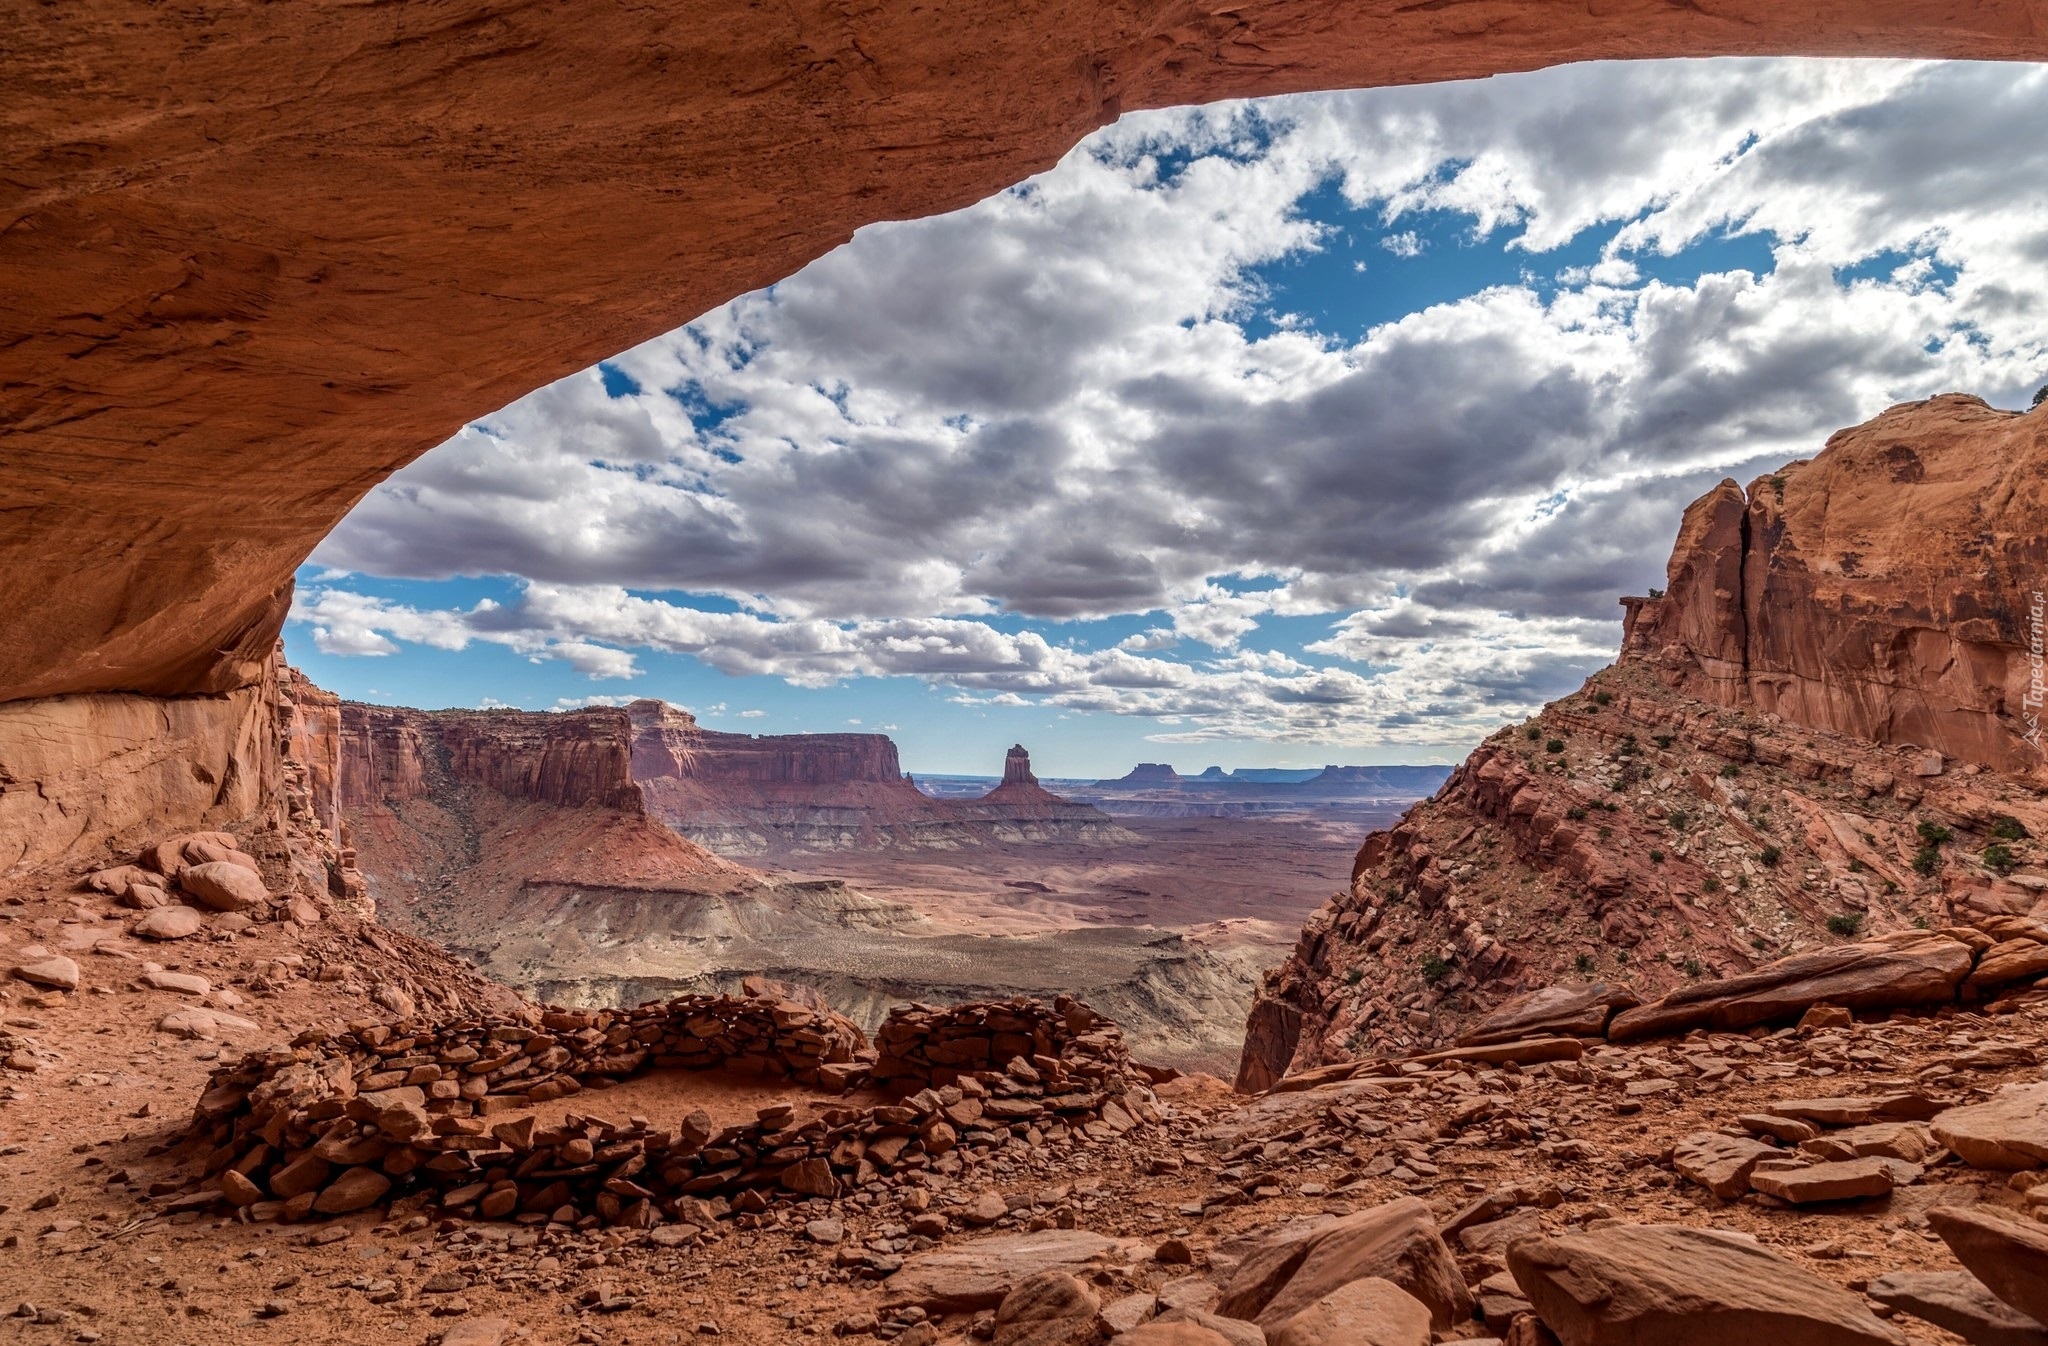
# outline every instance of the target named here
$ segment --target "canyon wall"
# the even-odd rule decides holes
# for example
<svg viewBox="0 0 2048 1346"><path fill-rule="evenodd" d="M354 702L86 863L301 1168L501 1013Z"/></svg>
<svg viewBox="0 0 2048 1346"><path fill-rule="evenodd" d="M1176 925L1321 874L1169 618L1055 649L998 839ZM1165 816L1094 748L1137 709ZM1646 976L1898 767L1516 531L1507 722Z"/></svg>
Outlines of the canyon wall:
<svg viewBox="0 0 2048 1346"><path fill-rule="evenodd" d="M1129 840L1131 835L1093 807L1061 799L1038 786L1022 746L1009 750L1002 784L979 800L941 800L922 793L902 772L894 741L880 734L811 734L752 736L703 729L691 714L658 701L643 699L625 708L633 726L632 770L654 816L682 835L721 854L758 855L786 850L949 849L1000 842Z"/></svg>
<svg viewBox="0 0 2048 1346"><path fill-rule="evenodd" d="M1728 480L1687 509L1661 597L1629 600L1623 661L1642 661L1673 688L1718 705L1753 707L1796 723L1886 744L1911 744L2002 771L2040 771L2039 702L2028 706L2036 616L2048 585L2048 414L1997 411L1972 397L1950 395L1899 406L1831 438L1823 454L1761 478L1745 492Z"/></svg>
<svg viewBox="0 0 2048 1346"><path fill-rule="evenodd" d="M432 792L434 775L492 790L509 798L573 808L590 805L641 813L644 801L632 777L632 726L622 711L598 708L562 713L506 711L423 711L346 702L341 704L341 803L346 809L423 797Z"/></svg>
<svg viewBox="0 0 2048 1346"><path fill-rule="evenodd" d="M1748 972L1764 962L1866 936L1989 918L2048 916L2048 765L2029 739L2033 594L2048 581L2048 410L1997 412L1972 397L1945 396L1896 407L1831 439L1823 452L1742 488L1725 481L1685 511L1662 595L1631 599L1620 660L1531 720L1492 734L1434 795L1360 847L1349 886L1307 922L1292 954L1269 975L1248 1021L1238 1086L1261 1090L1291 1070L1451 1040L1507 998L1557 984L1594 1009Z"/></svg>

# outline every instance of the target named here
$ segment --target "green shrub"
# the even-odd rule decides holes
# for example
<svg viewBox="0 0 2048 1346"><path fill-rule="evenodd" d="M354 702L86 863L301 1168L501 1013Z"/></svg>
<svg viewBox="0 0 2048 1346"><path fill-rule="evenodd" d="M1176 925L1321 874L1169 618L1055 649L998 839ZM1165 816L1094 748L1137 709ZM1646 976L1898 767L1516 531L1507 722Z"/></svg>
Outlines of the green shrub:
<svg viewBox="0 0 2048 1346"><path fill-rule="evenodd" d="M1847 938L1859 934L1865 916L1861 913L1843 913L1830 916L1826 921L1827 929L1833 934Z"/></svg>
<svg viewBox="0 0 2048 1346"><path fill-rule="evenodd" d="M1527 727L1525 733L1525 737L1530 741L1538 741L1542 736L1542 731L1540 725L1532 724Z"/></svg>
<svg viewBox="0 0 2048 1346"><path fill-rule="evenodd" d="M1926 916L1920 916L1915 918L1914 925L1916 929L1925 930L1930 929L1930 922Z"/></svg>
<svg viewBox="0 0 2048 1346"><path fill-rule="evenodd" d="M1860 859L1852 857L1848 863L1848 868L1851 873L1862 873L1868 868Z"/></svg>
<svg viewBox="0 0 2048 1346"><path fill-rule="evenodd" d="M1604 706L1609 705L1613 699L1612 694L1603 690L1595 693L1594 698L1597 704Z"/></svg>
<svg viewBox="0 0 2048 1346"><path fill-rule="evenodd" d="M1917 826L1917 834L1927 846L1937 846L1948 843L1953 837L1952 831L1947 827L1931 820L1922 819Z"/></svg>
<svg viewBox="0 0 2048 1346"><path fill-rule="evenodd" d="M1566 812L1567 818L1573 821L1583 821L1587 816L1587 809L1580 805L1569 806Z"/></svg>
<svg viewBox="0 0 2048 1346"><path fill-rule="evenodd" d="M1710 894L1720 891L1722 886L1718 877L1710 876L1703 881L1702 886L1703 891Z"/></svg>
<svg viewBox="0 0 2048 1346"><path fill-rule="evenodd" d="M1552 754L1564 752L1566 746L1564 740L1552 738L1545 742L1545 751Z"/></svg>
<svg viewBox="0 0 2048 1346"><path fill-rule="evenodd" d="M1425 981L1433 984L1443 979L1450 972L1450 964L1439 955L1431 953L1421 961L1421 972Z"/></svg>
<svg viewBox="0 0 2048 1346"><path fill-rule="evenodd" d="M1631 756L1639 753L1639 745L1635 734L1631 732L1623 735L1622 741L1617 750L1617 755L1626 756Z"/></svg>
<svg viewBox="0 0 2048 1346"><path fill-rule="evenodd" d="M1345 972L1344 979L1347 985L1357 985L1363 978L1363 969L1355 966L1350 968Z"/></svg>
<svg viewBox="0 0 2048 1346"><path fill-rule="evenodd" d="M2007 841L2023 840L2029 837L2029 832L2017 819L2006 815L2001 815L1993 820L1988 830L1991 837L1998 840Z"/></svg>
<svg viewBox="0 0 2048 1346"><path fill-rule="evenodd" d="M1938 866L1940 854L1938 848L1931 844L1920 848L1916 853L1912 862L1913 869L1922 876L1932 876Z"/></svg>
<svg viewBox="0 0 2048 1346"><path fill-rule="evenodd" d="M1719 774L1723 779L1734 779L1740 775L1740 767L1734 763L1728 763L1720 769Z"/></svg>
<svg viewBox="0 0 2048 1346"><path fill-rule="evenodd" d="M1982 854L1983 864L2000 875L2008 875L2019 866L2020 861L2015 852L2003 842L1993 842L1986 846Z"/></svg>
<svg viewBox="0 0 2048 1346"><path fill-rule="evenodd" d="M1697 957L1689 957L1684 960L1683 969L1689 977L1698 978L1704 974L1705 968Z"/></svg>
<svg viewBox="0 0 2048 1346"><path fill-rule="evenodd" d="M1648 591L1648 597L1653 600L1662 600L1665 596L1665 590L1658 588L1650 588Z"/></svg>
<svg viewBox="0 0 2048 1346"><path fill-rule="evenodd" d="M1762 934L1756 934L1751 937L1752 948L1762 952L1769 947L1769 942Z"/></svg>
<svg viewBox="0 0 2048 1346"><path fill-rule="evenodd" d="M1596 970L1596 959L1592 953L1582 952L1575 958L1575 968L1580 976L1590 976Z"/></svg>
<svg viewBox="0 0 2048 1346"><path fill-rule="evenodd" d="M1660 749L1669 749L1675 740L1675 735L1669 734L1657 734L1652 736L1654 741Z"/></svg>
<svg viewBox="0 0 2048 1346"><path fill-rule="evenodd" d="M1683 832L1688 828L1691 820L1687 811L1674 809L1666 815L1666 821L1673 830Z"/></svg>
<svg viewBox="0 0 2048 1346"><path fill-rule="evenodd" d="M1649 860L1654 864L1661 864L1665 858L1665 853L1662 849L1652 848L1648 853Z"/></svg>
<svg viewBox="0 0 2048 1346"><path fill-rule="evenodd" d="M1767 867L1775 867L1780 861L1782 857L1782 852L1780 848L1774 845L1765 845L1759 854L1759 861Z"/></svg>

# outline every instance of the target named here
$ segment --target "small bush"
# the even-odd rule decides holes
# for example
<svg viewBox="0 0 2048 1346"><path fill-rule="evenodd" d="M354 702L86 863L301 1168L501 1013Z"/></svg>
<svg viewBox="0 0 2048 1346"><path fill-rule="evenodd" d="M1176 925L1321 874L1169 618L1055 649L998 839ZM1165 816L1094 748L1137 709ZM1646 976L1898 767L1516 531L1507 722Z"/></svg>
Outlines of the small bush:
<svg viewBox="0 0 2048 1346"><path fill-rule="evenodd" d="M1653 600L1662 600L1665 596L1665 590L1658 588L1650 588L1648 591L1648 597Z"/></svg>
<svg viewBox="0 0 2048 1346"><path fill-rule="evenodd" d="M1542 731L1540 726L1532 724L1527 727L1525 733L1525 737L1530 741L1538 741L1542 736Z"/></svg>
<svg viewBox="0 0 2048 1346"><path fill-rule="evenodd" d="M1851 873L1863 873L1868 867L1859 859L1852 857L1848 864L1848 868Z"/></svg>
<svg viewBox="0 0 2048 1346"><path fill-rule="evenodd" d="M1666 821L1673 830L1683 832L1688 828L1691 820L1689 814L1683 810L1671 810L1666 817Z"/></svg>
<svg viewBox="0 0 2048 1346"><path fill-rule="evenodd" d="M1991 837L1997 840L2006 841L2025 840L2030 835L2027 829L2016 819L2010 816L2001 815L1993 820L1988 830Z"/></svg>
<svg viewBox="0 0 2048 1346"><path fill-rule="evenodd" d="M1626 965L1630 960L1628 950L1616 950L1614 957L1617 964Z"/></svg>
<svg viewBox="0 0 2048 1346"><path fill-rule="evenodd" d="M1582 821L1587 817L1588 811L1584 806L1574 805L1567 809L1566 814L1567 818L1573 821Z"/></svg>
<svg viewBox="0 0 2048 1346"><path fill-rule="evenodd" d="M1704 974L1705 968L1697 957L1689 957L1684 960L1683 969L1688 977L1697 978Z"/></svg>
<svg viewBox="0 0 2048 1346"><path fill-rule="evenodd" d="M1594 699L1598 705L1605 706L1611 704L1613 699L1612 694L1603 690L1595 693Z"/></svg>
<svg viewBox="0 0 2048 1346"><path fill-rule="evenodd" d="M1702 886L1703 892L1711 894L1720 891L1722 886L1720 881L1717 877L1709 876L1703 881Z"/></svg>
<svg viewBox="0 0 2048 1346"><path fill-rule="evenodd" d="M1734 763L1725 764L1718 773L1723 779L1734 779L1740 775L1740 767Z"/></svg>
<svg viewBox="0 0 2048 1346"><path fill-rule="evenodd" d="M1775 867L1780 861L1782 857L1782 852L1780 848L1774 845L1765 845L1759 854L1759 861L1767 867Z"/></svg>
<svg viewBox="0 0 2048 1346"><path fill-rule="evenodd" d="M1601 840L1607 840L1612 838L1613 834L1613 828L1606 826L1602 826L1599 830L1599 836Z"/></svg>
<svg viewBox="0 0 2048 1346"><path fill-rule="evenodd" d="M1654 741L1660 749L1669 749L1675 740L1675 735L1669 734L1657 734L1652 736Z"/></svg>
<svg viewBox="0 0 2048 1346"><path fill-rule="evenodd" d="M1926 930L1930 928L1930 923L1927 917L1923 916L1915 917L1914 923L1915 929Z"/></svg>
<svg viewBox="0 0 2048 1346"><path fill-rule="evenodd" d="M1590 953L1582 952L1575 958L1575 969L1579 975L1586 976L1592 975L1596 968L1596 958Z"/></svg>
<svg viewBox="0 0 2048 1346"><path fill-rule="evenodd" d="M1843 913L1831 916L1826 920L1827 929L1833 934L1847 938L1857 936L1862 926L1864 918L1863 913Z"/></svg>
<svg viewBox="0 0 2048 1346"><path fill-rule="evenodd" d="M1566 746L1564 740L1552 738L1545 742L1545 751L1549 753L1562 753Z"/></svg>
<svg viewBox="0 0 2048 1346"><path fill-rule="evenodd" d="M2038 408L2048 399L2048 384L2036 390L2029 407Z"/></svg>
<svg viewBox="0 0 2048 1346"><path fill-rule="evenodd" d="M2019 866L2020 861L2015 852L2003 842L1993 842L1986 846L1982 854L1983 863L1988 868L2001 875L2008 875Z"/></svg>
<svg viewBox="0 0 2048 1346"><path fill-rule="evenodd" d="M1639 753L1639 745L1635 734L1631 732L1625 734L1621 743L1617 749L1617 755L1624 756L1631 756Z"/></svg>
<svg viewBox="0 0 2048 1346"><path fill-rule="evenodd" d="M1363 970L1355 966L1348 969L1343 977L1347 985L1357 985L1363 978Z"/></svg>
<svg viewBox="0 0 2048 1346"><path fill-rule="evenodd" d="M1425 957L1421 963L1421 972L1424 980L1432 984L1442 980L1450 972L1450 964L1439 955L1432 954Z"/></svg>
<svg viewBox="0 0 2048 1346"><path fill-rule="evenodd" d="M1938 848L1928 844L1917 851L1912 862L1913 869L1923 877L1933 875L1938 866L1940 855Z"/></svg>
<svg viewBox="0 0 2048 1346"><path fill-rule="evenodd" d="M1665 853L1662 849L1653 848L1648 853L1649 860L1654 864L1661 864L1665 858Z"/></svg>
<svg viewBox="0 0 2048 1346"><path fill-rule="evenodd" d="M1953 833L1949 828L1931 820L1922 820L1918 823L1916 831L1926 846L1935 847L1950 842L1953 838Z"/></svg>
<svg viewBox="0 0 2048 1346"><path fill-rule="evenodd" d="M1756 934L1751 937L1752 948L1762 952L1769 947L1769 942L1762 934Z"/></svg>

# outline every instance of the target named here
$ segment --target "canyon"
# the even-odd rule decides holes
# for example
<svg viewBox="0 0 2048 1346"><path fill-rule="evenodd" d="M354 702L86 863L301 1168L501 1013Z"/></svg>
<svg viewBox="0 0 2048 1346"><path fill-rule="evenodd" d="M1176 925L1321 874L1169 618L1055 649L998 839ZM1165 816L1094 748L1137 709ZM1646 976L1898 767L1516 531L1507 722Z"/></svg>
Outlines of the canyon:
<svg viewBox="0 0 2048 1346"><path fill-rule="evenodd" d="M965 799L931 798L902 774L894 743L881 734L751 736L704 730L689 713L653 700L564 712L424 711L345 702L282 669L292 719L284 768L304 778L308 815L330 834L361 910L459 952L492 979L558 1004L625 1007L677 995L735 990L753 974L805 986L870 1030L904 1000L954 1001L1073 991L1115 1018L1146 1057L1190 1069L1228 1070L1260 972L1341 876L1348 839L1339 820L1314 828L1242 826L1226 837L1175 826L1141 835L1040 786L1021 745L1006 753L1003 776Z"/></svg>
<svg viewBox="0 0 2048 1346"><path fill-rule="evenodd" d="M368 489L473 418L791 272L872 221L946 211L1022 179L1125 110L1270 93L1467 78L1581 60L1754 53L2043 60L2048 38L2026 0L1991 0L1959 10L1915 0L1735 0L1708 10L1643 2L1539 13L1514 5L1080 5L1045 1L992 13L790 8L466 4L431 12L157 9L142 18L106 2L28 9L0 60L0 152L18 196L0 231L0 267L36 281L0 295L9 371L0 385L1 536L0 758L11 790L42 798L8 799L5 864L41 863L148 824L196 827L254 803L249 733L299 562ZM145 742L169 738L199 770L183 774Z"/></svg>

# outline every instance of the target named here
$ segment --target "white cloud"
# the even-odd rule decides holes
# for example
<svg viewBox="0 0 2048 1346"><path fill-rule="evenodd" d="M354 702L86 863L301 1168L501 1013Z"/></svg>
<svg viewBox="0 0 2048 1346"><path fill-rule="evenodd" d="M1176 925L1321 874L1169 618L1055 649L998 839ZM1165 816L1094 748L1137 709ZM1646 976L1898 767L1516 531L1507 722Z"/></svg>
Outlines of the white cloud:
<svg viewBox="0 0 2048 1346"><path fill-rule="evenodd" d="M375 491L318 553L319 562L364 575L514 574L527 580L517 602L441 611L403 607L317 580L296 608L322 652L363 656L487 641L603 679L635 676L637 649L689 654L720 670L819 686L853 676L917 676L976 702L1039 703L1176 720L1179 734L1439 743L1521 713L1612 655L1617 594L1655 583L1682 504L1723 474L1749 475L1814 450L1828 432L1898 400L1961 388L2017 403L2048 367L2046 74L2035 67L1859 62L1679 62L1584 66L1469 84L1303 97L1125 117L1027 185L947 217L874 227L772 290L744 298L616 360L644 392L610 399L593 371L551 385L446 444ZM1332 180L1364 214L1345 226L1404 256L1424 250L1426 221L1452 211L1468 241L1513 242L1542 275L1430 306L1350 340L1268 311L1257 266L1335 244L1332 228L1301 213L1302 198ZM1660 259L1744 229L1769 236L1776 260L1763 276L1731 268L1679 286L1655 280ZM1093 653L989 620L999 612L1037 621L1151 614L1147 629ZM1592 260L1543 257L1593 228L1615 233ZM1271 650L1268 627L1303 617L1315 628ZM1433 247L1412 268L1456 268L1461 245Z"/></svg>
<svg viewBox="0 0 2048 1346"><path fill-rule="evenodd" d="M738 718L749 719L761 718L767 715L765 711L757 709L750 709L738 712Z"/></svg>

